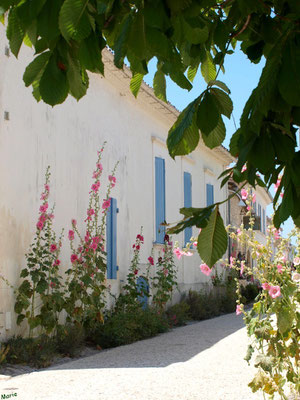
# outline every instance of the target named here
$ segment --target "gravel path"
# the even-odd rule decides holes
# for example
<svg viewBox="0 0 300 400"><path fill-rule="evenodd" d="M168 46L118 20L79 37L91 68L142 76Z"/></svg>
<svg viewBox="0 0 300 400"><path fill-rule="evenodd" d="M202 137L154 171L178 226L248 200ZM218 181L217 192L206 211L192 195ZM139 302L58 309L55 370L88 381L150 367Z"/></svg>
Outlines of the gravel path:
<svg viewBox="0 0 300 400"><path fill-rule="evenodd" d="M39 371L10 378L0 374L0 396L12 394L11 399L23 400L66 399L109 400L247 400L262 399L262 395L253 394L247 385L254 375L254 368L249 367L243 359L247 349L247 337L241 316L230 314L182 327L156 337L125 346L100 352L95 355L68 362Z"/></svg>

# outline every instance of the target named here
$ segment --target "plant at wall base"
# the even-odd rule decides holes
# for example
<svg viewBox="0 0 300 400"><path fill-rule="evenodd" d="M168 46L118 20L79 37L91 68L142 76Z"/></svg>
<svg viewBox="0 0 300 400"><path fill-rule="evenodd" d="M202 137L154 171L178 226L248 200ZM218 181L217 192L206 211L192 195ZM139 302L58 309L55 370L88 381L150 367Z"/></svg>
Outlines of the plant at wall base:
<svg viewBox="0 0 300 400"><path fill-rule="evenodd" d="M70 258L72 266L65 272L68 276L66 285L67 289L67 293L65 307L68 322L76 322L87 325L103 321L103 310L105 306L107 293L106 272L105 231L106 221L106 217L110 203L110 193L116 183L115 174L117 163L108 179L108 184L105 198L103 200L99 193L101 184L100 181L103 169L101 159L105 143L98 153L98 158L96 164L96 168L93 172L93 182L91 186L87 216L84 222L86 227L84 237L80 233L75 219L72 220L72 229L70 229L68 235L72 254ZM76 235L78 239L78 245L74 244Z"/></svg>
<svg viewBox="0 0 300 400"><path fill-rule="evenodd" d="M26 257L27 264L25 268L21 270L20 277L24 279L16 291L17 293L15 307L15 311L18 315L16 324L20 325L22 321L27 320L29 327L29 336L32 336L33 330L39 327L43 331L47 333L51 333L57 325L59 314L62 310L64 301L63 299L61 277L59 274L59 269L60 261L59 257L63 232L57 241L52 225L54 216L53 209L49 212L48 200L50 189L50 167L46 169L44 190L41 196L42 203L39 209L39 218L37 223L35 236Z"/></svg>
<svg viewBox="0 0 300 400"><path fill-rule="evenodd" d="M156 271L155 275L152 280L153 296L153 305L160 310L164 310L166 305L169 300L171 300L174 288L177 287L177 272L176 267L174 262L173 247L172 243L170 240L169 235L165 235L164 240L164 245L162 251L162 255L158 258L155 269Z"/></svg>
<svg viewBox="0 0 300 400"><path fill-rule="evenodd" d="M289 387L294 391L300 393L300 280L300 233L299 229L294 229L288 239L279 238L278 230L273 226L269 226L266 244L262 245L256 240L253 228L255 220L251 212L250 196L247 197L247 203L250 222L250 227L247 231L242 225L237 231L230 234L232 239L236 240L240 247L251 253L251 257L256 261L253 269L244 262L232 258L228 264L229 268L237 270L241 276L245 273L253 278L252 281L261 283L262 291L257 296L251 310L246 312L241 301L241 294L237 277L238 294L239 298L236 309L237 315L243 312L248 334L252 340L245 358L249 363L255 351L256 356L254 364L258 371L249 385L253 392L261 390L273 398L276 392L283 399L287 399L287 391ZM297 244L295 248L292 261L289 253L291 248L290 241L293 235L296 239Z"/></svg>

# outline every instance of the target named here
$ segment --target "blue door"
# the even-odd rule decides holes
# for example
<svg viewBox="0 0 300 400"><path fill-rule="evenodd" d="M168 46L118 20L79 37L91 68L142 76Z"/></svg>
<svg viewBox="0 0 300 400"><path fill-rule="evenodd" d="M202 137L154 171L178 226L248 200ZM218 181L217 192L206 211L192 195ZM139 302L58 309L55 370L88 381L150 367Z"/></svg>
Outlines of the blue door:
<svg viewBox="0 0 300 400"><path fill-rule="evenodd" d="M148 295L147 295L149 292L149 285L145 277L140 276L137 280L137 287L140 294L138 297L138 301L141 303L142 307L143 311L144 310L147 308L148 302Z"/></svg>

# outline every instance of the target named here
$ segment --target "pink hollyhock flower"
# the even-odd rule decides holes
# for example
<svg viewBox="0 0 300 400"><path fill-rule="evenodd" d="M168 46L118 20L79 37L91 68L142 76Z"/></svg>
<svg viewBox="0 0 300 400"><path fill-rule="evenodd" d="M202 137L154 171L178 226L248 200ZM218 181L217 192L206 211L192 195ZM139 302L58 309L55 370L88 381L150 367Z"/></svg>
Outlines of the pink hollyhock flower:
<svg viewBox="0 0 300 400"><path fill-rule="evenodd" d="M193 256L193 254L194 253L190 252L186 251L188 252L184 251L183 250L182 255L187 256Z"/></svg>
<svg viewBox="0 0 300 400"><path fill-rule="evenodd" d="M136 250L140 250L140 245L136 245Z"/></svg>
<svg viewBox="0 0 300 400"><path fill-rule="evenodd" d="M54 252L58 249L57 248L56 244L51 244L50 247L50 252Z"/></svg>
<svg viewBox="0 0 300 400"><path fill-rule="evenodd" d="M47 199L48 195L48 193L42 193L40 199L43 200Z"/></svg>
<svg viewBox="0 0 300 400"><path fill-rule="evenodd" d="M39 222L40 220L43 224L46 220L47 218L47 215L45 214L41 214L39 218Z"/></svg>
<svg viewBox="0 0 300 400"><path fill-rule="evenodd" d="M262 287L263 289L268 291L271 287L269 284L269 283L266 282L262 284Z"/></svg>
<svg viewBox="0 0 300 400"><path fill-rule="evenodd" d="M54 215L55 214L51 213L49 214L48 215L49 220L50 219L54 219Z"/></svg>
<svg viewBox="0 0 300 400"><path fill-rule="evenodd" d="M292 275L292 280L295 282L300 282L300 273L296 272L293 272Z"/></svg>
<svg viewBox="0 0 300 400"><path fill-rule="evenodd" d="M238 228L236 233L238 234L236 235L241 235L242 231Z"/></svg>
<svg viewBox="0 0 300 400"><path fill-rule="evenodd" d="M74 263L78 260L78 258L76 254L72 254L70 258L71 262Z"/></svg>
<svg viewBox="0 0 300 400"><path fill-rule="evenodd" d="M56 284L55 283L51 281L50 284L51 289L52 288L56 286Z"/></svg>
<svg viewBox="0 0 300 400"><path fill-rule="evenodd" d="M284 255L281 257L281 261L284 263L286 263L288 259L286 255Z"/></svg>
<svg viewBox="0 0 300 400"><path fill-rule="evenodd" d="M96 193L99 189L100 187L100 183L98 180L96 183L92 184L91 189L93 191Z"/></svg>
<svg viewBox="0 0 300 400"><path fill-rule="evenodd" d="M100 241L100 237L98 236L96 236L92 238L93 243L96 243L98 245Z"/></svg>
<svg viewBox="0 0 300 400"><path fill-rule="evenodd" d="M94 178L92 179L97 179L99 177L100 173L100 171L96 170L98 171L94 171L92 177Z"/></svg>
<svg viewBox="0 0 300 400"><path fill-rule="evenodd" d="M174 248L173 252L176 256L178 259L179 261L182 256L182 252L179 247L175 247L177 248Z"/></svg>
<svg viewBox="0 0 300 400"><path fill-rule="evenodd" d="M42 230L44 225L42 221L39 220L36 225L36 227L40 230Z"/></svg>
<svg viewBox="0 0 300 400"><path fill-rule="evenodd" d="M277 268L278 273L282 274L283 270L283 267L280 263L279 265L278 263Z"/></svg>
<svg viewBox="0 0 300 400"><path fill-rule="evenodd" d="M104 200L102 205L102 209L104 209L104 210L110 207L110 199L106 200Z"/></svg>
<svg viewBox="0 0 300 400"><path fill-rule="evenodd" d="M111 183L111 186L114 187L116 183L116 177L115 177L111 175L110 174L108 178Z"/></svg>
<svg viewBox="0 0 300 400"><path fill-rule="evenodd" d="M50 188L49 184L45 184L44 187L47 192L51 191L50 190Z"/></svg>
<svg viewBox="0 0 300 400"><path fill-rule="evenodd" d="M274 235L275 240L276 240L280 239L281 235L280 237L280 231L276 229L275 228Z"/></svg>
<svg viewBox="0 0 300 400"><path fill-rule="evenodd" d="M71 222L71 223L74 228L77 224L77 223L76 219L72 219Z"/></svg>
<svg viewBox="0 0 300 400"><path fill-rule="evenodd" d="M54 263L54 266L59 266L61 263L62 262L58 259L56 259Z"/></svg>
<svg viewBox="0 0 300 400"><path fill-rule="evenodd" d="M135 276L136 275L138 274L138 270L136 268L134 271Z"/></svg>
<svg viewBox="0 0 300 400"><path fill-rule="evenodd" d="M151 256L149 257L148 258L149 263L153 266L154 264L153 256L152 258Z"/></svg>
<svg viewBox="0 0 300 400"><path fill-rule="evenodd" d="M103 169L103 167L101 163L97 163L96 166L99 171L102 171Z"/></svg>
<svg viewBox="0 0 300 400"><path fill-rule="evenodd" d="M207 264L201 264L200 267L201 272L207 276L209 276L212 270L212 269L209 268Z"/></svg>
<svg viewBox="0 0 300 400"><path fill-rule="evenodd" d="M81 254L83 250L83 248L84 247L80 246L79 245L78 250Z"/></svg>
<svg viewBox="0 0 300 400"><path fill-rule="evenodd" d="M74 240L75 236L75 234L73 230L69 230L68 237L70 241Z"/></svg>
<svg viewBox="0 0 300 400"><path fill-rule="evenodd" d="M232 256L230 256L230 268L232 268L233 267L235 262L235 258Z"/></svg>
<svg viewBox="0 0 300 400"><path fill-rule="evenodd" d="M300 257L295 257L293 261L294 265L298 266L300 263Z"/></svg>
<svg viewBox="0 0 300 400"><path fill-rule="evenodd" d="M248 196L248 193L246 189L242 189L241 192L241 194L242 200L246 200Z"/></svg>
<svg viewBox="0 0 300 400"><path fill-rule="evenodd" d="M90 234L87 230L85 237L85 241L87 244L90 240Z"/></svg>
<svg viewBox="0 0 300 400"><path fill-rule="evenodd" d="M250 211L251 210L251 206L249 204L247 207L247 211Z"/></svg>
<svg viewBox="0 0 300 400"><path fill-rule="evenodd" d="M252 202L255 203L256 201L256 196L255 192L252 196Z"/></svg>
<svg viewBox="0 0 300 400"><path fill-rule="evenodd" d="M133 243L132 248L135 248L135 244L134 245Z"/></svg>
<svg viewBox="0 0 300 400"><path fill-rule="evenodd" d="M139 241L144 242L144 239L142 235L138 234L136 237L136 239L141 240Z"/></svg>
<svg viewBox="0 0 300 400"><path fill-rule="evenodd" d="M269 292L269 294L273 299L280 296L281 294L280 288L277 284L276 286L271 286L268 292Z"/></svg>
<svg viewBox="0 0 300 400"><path fill-rule="evenodd" d="M97 250L98 244L94 242L90 244L90 249L91 249L95 252Z"/></svg>
<svg viewBox="0 0 300 400"><path fill-rule="evenodd" d="M244 261L241 261L241 265L240 274L242 277L244 270L244 265L245 267Z"/></svg>
<svg viewBox="0 0 300 400"><path fill-rule="evenodd" d="M197 241L194 241L193 244L194 247L197 247Z"/></svg>
<svg viewBox="0 0 300 400"><path fill-rule="evenodd" d="M169 272L168 269L164 268L163 270L163 274L166 276L168 276Z"/></svg>
<svg viewBox="0 0 300 400"><path fill-rule="evenodd" d="M45 204L41 205L39 210L41 211L39 212L45 213L47 211L48 207L48 203L46 202Z"/></svg>
<svg viewBox="0 0 300 400"><path fill-rule="evenodd" d="M242 313L242 309L241 305L237 305L236 308L236 315L240 315Z"/></svg>

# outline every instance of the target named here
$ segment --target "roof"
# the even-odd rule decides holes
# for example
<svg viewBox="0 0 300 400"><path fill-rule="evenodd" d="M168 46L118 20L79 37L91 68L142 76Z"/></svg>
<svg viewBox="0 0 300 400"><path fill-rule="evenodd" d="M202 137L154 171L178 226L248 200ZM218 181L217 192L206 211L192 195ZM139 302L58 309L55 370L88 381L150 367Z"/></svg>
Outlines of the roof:
<svg viewBox="0 0 300 400"><path fill-rule="evenodd" d="M180 112L174 105L169 102L165 102L157 98L154 93L153 88L151 87L143 81L139 93L139 100L145 101L149 108L149 105L157 111L172 124L175 122L180 114ZM126 89L129 93L129 81L131 80L132 74L129 68L124 65L123 69L118 69L114 64L114 56L112 52L107 48L105 48L102 53L103 60L105 67L105 75L107 71L122 80L125 81ZM206 147L207 151L211 151L220 158L225 161L226 165L230 164L236 160L225 147L222 145L212 150Z"/></svg>

